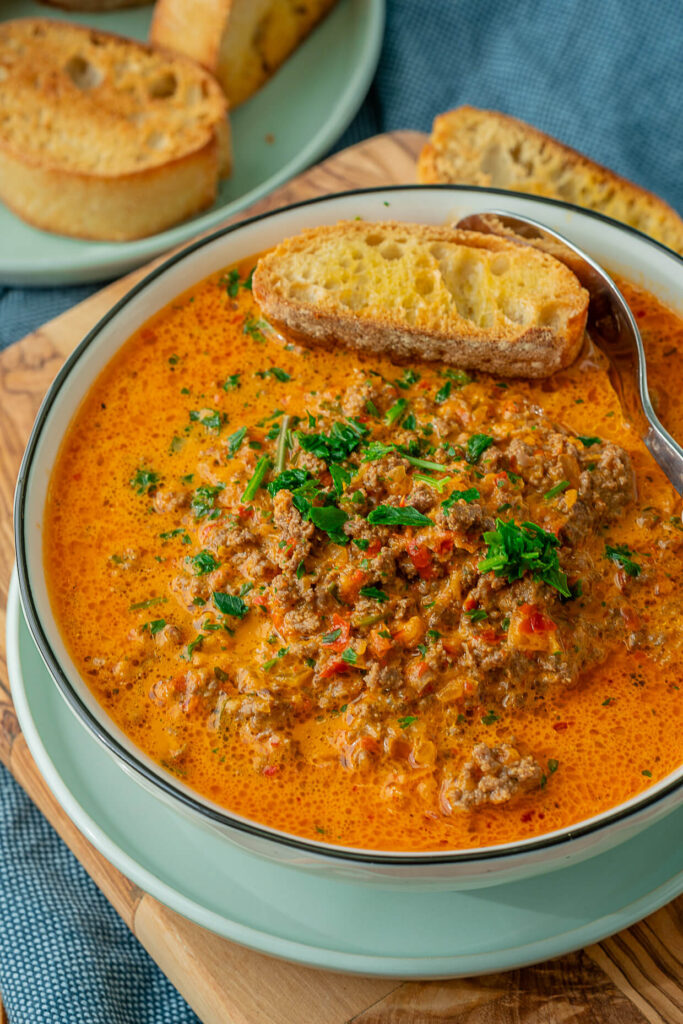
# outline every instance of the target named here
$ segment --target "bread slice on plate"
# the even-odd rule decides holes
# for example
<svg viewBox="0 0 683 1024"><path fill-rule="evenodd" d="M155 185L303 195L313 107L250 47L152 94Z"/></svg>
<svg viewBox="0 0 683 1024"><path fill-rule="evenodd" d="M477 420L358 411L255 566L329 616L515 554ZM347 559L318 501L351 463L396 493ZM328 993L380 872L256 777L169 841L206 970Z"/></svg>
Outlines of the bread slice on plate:
<svg viewBox="0 0 683 1024"><path fill-rule="evenodd" d="M268 320L296 337L328 345L341 343L358 350L385 353L399 361L411 358L442 361L465 369L478 369L505 376L545 377L573 362L582 344L588 306L588 294L565 265L532 247L491 235L437 226L383 222L350 221L312 229L286 240L259 260L253 278L253 293Z"/></svg>
<svg viewBox="0 0 683 1024"><path fill-rule="evenodd" d="M683 219L663 200L522 121L497 112L464 106L440 115L435 119L430 139L422 151L418 164L418 180L424 184L448 183L494 187L554 198L600 212L639 230L679 253L683 253Z"/></svg>
<svg viewBox="0 0 683 1024"><path fill-rule="evenodd" d="M227 96L231 109L246 100L264 84L334 5L337 0L209 0L208 4L197 0L156 0L150 34L150 42L190 56L216 75Z"/></svg>
<svg viewBox="0 0 683 1024"><path fill-rule="evenodd" d="M90 239L127 240L154 234L210 206L215 199L219 178L230 171L230 148L226 101L215 79L190 60L109 34L65 22L28 18L0 23L0 198L23 219L43 230Z"/></svg>

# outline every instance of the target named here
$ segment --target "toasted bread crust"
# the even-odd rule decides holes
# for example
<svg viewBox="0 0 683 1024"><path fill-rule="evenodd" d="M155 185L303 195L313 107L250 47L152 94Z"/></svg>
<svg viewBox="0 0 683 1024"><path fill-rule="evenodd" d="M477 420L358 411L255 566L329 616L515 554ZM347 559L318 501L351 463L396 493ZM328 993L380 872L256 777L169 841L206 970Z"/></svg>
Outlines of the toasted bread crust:
<svg viewBox="0 0 683 1024"><path fill-rule="evenodd" d="M245 101L265 83L335 4L336 0L237 0L214 0L208 5L198 0L156 0L149 39L154 43L190 56L216 75L223 88L232 108Z"/></svg>
<svg viewBox="0 0 683 1024"><path fill-rule="evenodd" d="M674 209L657 196L521 120L498 112L463 106L436 117L429 142L424 147L418 160L417 177L422 184L453 183L495 187L558 199L595 210L638 229L678 252L683 253L683 221Z"/></svg>
<svg viewBox="0 0 683 1024"><path fill-rule="evenodd" d="M342 222L336 226L313 228L282 243L259 261L253 279L253 292L266 317L285 332L329 346L341 343L358 350L384 352L399 361L417 357L508 376L545 377L570 364L582 346L589 297L569 269L544 253L494 236L440 227L394 223ZM513 284L525 272L533 298ZM482 281L493 290L487 297L477 285ZM526 322L515 322L503 312L504 308ZM515 272L508 282L507 271Z"/></svg>
<svg viewBox="0 0 683 1024"><path fill-rule="evenodd" d="M6 71L0 86L0 198L23 219L44 230L91 239L130 240L158 232L209 206L215 198L219 176L230 164L230 144L225 100L216 82L192 62L113 35L45 19L24 19L0 25L0 63Z"/></svg>

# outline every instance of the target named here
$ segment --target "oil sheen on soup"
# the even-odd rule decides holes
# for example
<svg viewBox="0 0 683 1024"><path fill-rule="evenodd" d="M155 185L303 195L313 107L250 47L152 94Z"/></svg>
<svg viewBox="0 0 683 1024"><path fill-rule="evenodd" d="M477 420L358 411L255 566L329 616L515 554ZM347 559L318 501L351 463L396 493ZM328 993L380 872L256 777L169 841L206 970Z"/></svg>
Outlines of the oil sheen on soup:
<svg viewBox="0 0 683 1024"><path fill-rule="evenodd" d="M680 590L682 533L680 500L623 416L603 358L588 340L576 365L546 381L505 380L433 364L397 365L385 358L303 347L277 334L262 318L249 288L253 259L206 280L154 316L114 357L81 406L63 443L51 482L46 518L45 561L53 606L66 643L90 688L115 722L141 749L199 793L235 813L296 835L356 847L415 851L470 848L524 839L581 821L635 796L678 767L682 758ZM675 435L682 437L681 321L648 294L622 283L644 336L660 416Z"/></svg>

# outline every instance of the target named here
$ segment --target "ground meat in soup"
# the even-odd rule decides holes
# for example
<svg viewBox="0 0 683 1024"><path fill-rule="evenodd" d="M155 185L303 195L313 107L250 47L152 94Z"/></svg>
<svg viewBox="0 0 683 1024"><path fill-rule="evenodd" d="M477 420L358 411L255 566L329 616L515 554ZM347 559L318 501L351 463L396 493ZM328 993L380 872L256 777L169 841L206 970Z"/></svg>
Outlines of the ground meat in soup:
<svg viewBox="0 0 683 1024"><path fill-rule="evenodd" d="M76 417L55 469L46 532L46 562L55 610L67 643L94 692L124 731L169 771L207 798L245 816L299 835L360 847L409 850L466 848L513 841L572 824L636 794L680 764L680 588L682 537L679 500L623 417L599 352L547 381L502 380L438 365L393 365L388 359L306 347L272 332L254 305L247 262L197 286L151 320L114 359ZM683 329L672 313L660 311L645 337L654 380L662 388L680 372L662 354ZM655 308L639 294L638 308Z"/></svg>

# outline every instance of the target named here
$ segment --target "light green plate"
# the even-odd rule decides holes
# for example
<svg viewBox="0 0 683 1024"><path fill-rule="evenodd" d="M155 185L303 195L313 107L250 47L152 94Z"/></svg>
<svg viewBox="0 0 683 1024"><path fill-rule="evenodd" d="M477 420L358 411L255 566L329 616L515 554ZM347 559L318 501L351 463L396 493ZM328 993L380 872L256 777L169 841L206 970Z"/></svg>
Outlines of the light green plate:
<svg viewBox="0 0 683 1024"><path fill-rule="evenodd" d="M450 977L500 971L557 956L599 940L650 913L683 892L683 807L613 851L539 878L465 893L394 890L328 879L262 860L193 824L149 794L127 776L73 715L46 670L21 613L17 581L12 579L7 616L8 661L13 698L27 743L49 787L74 823L111 862L139 886L189 919L245 946L308 965L362 974L408 978Z"/></svg>
<svg viewBox="0 0 683 1024"><path fill-rule="evenodd" d="M98 281L117 276L227 219L321 157L345 130L363 101L378 62L384 23L384 0L342 0L265 86L231 116L235 165L232 177L221 183L218 199L211 210L162 233L138 241L113 243L84 241L46 233L24 223L0 203L0 283L16 285L56 285ZM1 20L30 16L72 20L141 40L146 39L152 7L148 6L104 14L69 14L29 0L5 0L0 11Z"/></svg>

